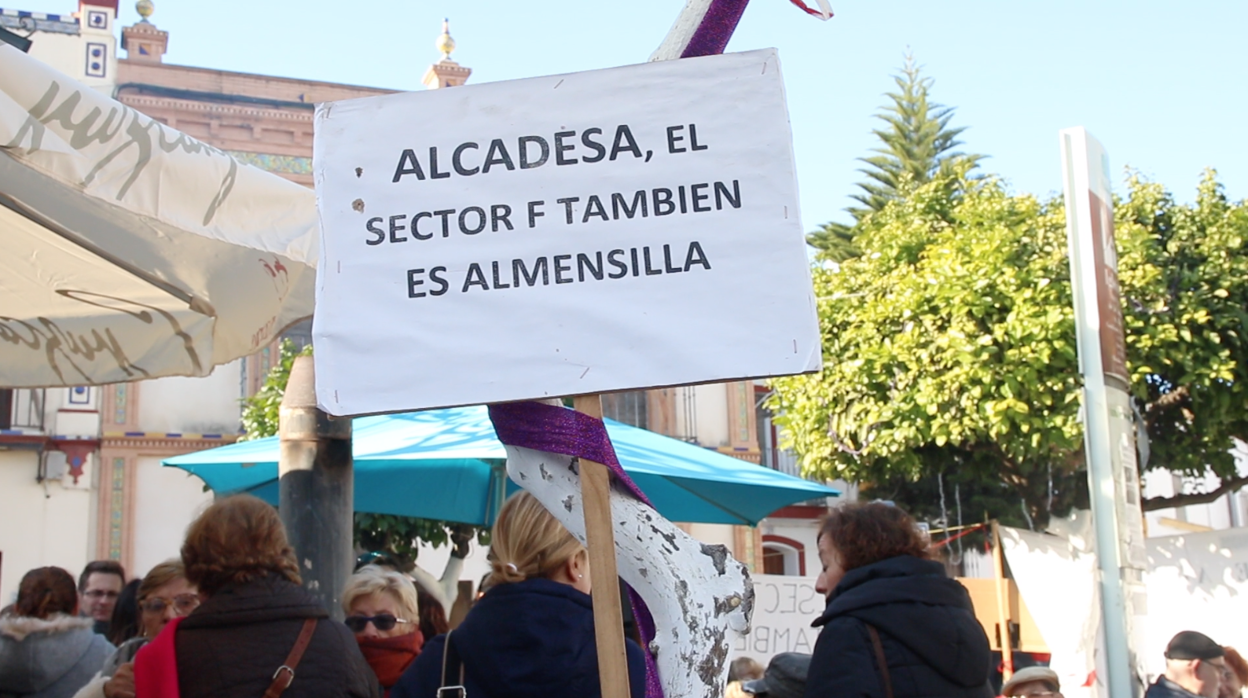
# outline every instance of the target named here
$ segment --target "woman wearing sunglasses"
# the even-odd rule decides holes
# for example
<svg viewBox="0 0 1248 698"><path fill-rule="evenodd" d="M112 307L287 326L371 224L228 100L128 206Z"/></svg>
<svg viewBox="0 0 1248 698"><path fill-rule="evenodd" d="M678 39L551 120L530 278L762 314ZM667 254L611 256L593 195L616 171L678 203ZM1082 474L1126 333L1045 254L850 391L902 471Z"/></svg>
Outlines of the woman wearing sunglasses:
<svg viewBox="0 0 1248 698"><path fill-rule="evenodd" d="M417 626L420 617L416 590L412 582L399 573L370 564L356 572L348 581L343 594L342 605L346 614L345 623L354 634L364 657L376 675L386 696L404 671L418 656L425 639Z"/></svg>
<svg viewBox="0 0 1248 698"><path fill-rule="evenodd" d="M138 650L158 634L171 619L186 616L200 604L196 588L187 581L182 561L171 559L155 565L142 580L137 590L138 624L138 635L119 645L116 651L106 660L100 673L76 694L76 698L132 698L134 694L133 659Z"/></svg>

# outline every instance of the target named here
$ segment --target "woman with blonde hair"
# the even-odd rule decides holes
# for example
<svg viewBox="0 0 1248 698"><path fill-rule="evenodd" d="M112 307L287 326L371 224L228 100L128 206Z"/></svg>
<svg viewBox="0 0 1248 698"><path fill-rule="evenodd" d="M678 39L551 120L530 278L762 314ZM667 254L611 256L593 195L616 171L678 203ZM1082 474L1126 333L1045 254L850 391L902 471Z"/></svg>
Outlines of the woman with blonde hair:
<svg viewBox="0 0 1248 698"><path fill-rule="evenodd" d="M436 698L440 686L461 684L472 698L599 698L601 694L590 592L592 587L587 550L528 492L518 492L502 507L491 534L491 573L486 594L478 600L457 630L431 640L393 689L390 698ZM645 691L645 663L641 648L630 640L626 645L632 698L643 698ZM605 580L605 593L618 593L615 580ZM449 651L444 676L444 651Z"/></svg>
<svg viewBox="0 0 1248 698"><path fill-rule="evenodd" d="M377 677L386 696L404 671L420 653L425 638L418 626L420 617L417 591L412 581L398 572L373 565L368 565L358 570L347 582L342 599L342 606L346 614L345 623L353 633L364 657Z"/></svg>

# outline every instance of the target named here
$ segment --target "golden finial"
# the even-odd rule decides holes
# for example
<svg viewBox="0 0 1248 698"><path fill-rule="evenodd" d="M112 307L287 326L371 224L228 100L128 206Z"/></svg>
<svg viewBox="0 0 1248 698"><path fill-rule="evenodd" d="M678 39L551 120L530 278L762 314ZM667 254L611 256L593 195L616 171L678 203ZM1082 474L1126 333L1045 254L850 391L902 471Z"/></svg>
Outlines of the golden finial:
<svg viewBox="0 0 1248 698"><path fill-rule="evenodd" d="M154 3L150 0L137 0L135 7L137 12L145 23L150 16L151 16L154 11Z"/></svg>
<svg viewBox="0 0 1248 698"><path fill-rule="evenodd" d="M449 61L451 54L455 48L455 43L449 32L449 20L444 18L442 33L435 42L435 46L443 55L443 60ZM151 0L139 0L142 2Z"/></svg>

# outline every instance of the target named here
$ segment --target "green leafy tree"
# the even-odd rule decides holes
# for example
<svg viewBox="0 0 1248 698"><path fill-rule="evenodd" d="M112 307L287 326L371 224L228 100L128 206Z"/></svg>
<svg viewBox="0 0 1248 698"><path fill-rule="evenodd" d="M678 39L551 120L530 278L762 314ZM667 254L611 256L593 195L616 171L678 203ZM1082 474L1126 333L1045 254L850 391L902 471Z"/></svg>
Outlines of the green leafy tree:
<svg viewBox="0 0 1248 698"><path fill-rule="evenodd" d="M1145 503L1145 510L1211 502L1248 484L1248 477L1239 476L1231 453L1232 439L1248 442L1248 202L1230 203L1213 170L1206 171L1199 185L1194 205L1178 205L1163 187L1133 174L1128 178L1129 198L1115 206L1116 232L1133 395L1143 405L1142 414L1150 442L1149 467L1161 467L1188 477L1215 476L1220 484L1206 492L1182 494Z"/></svg>
<svg viewBox="0 0 1248 698"><path fill-rule="evenodd" d="M278 435L280 407L294 361L297 356L311 355L311 345L307 346L301 351L296 351L293 342L284 338L279 345L279 354L277 362L271 367L260 388L254 395L243 400L242 423L244 433L239 440L251 440Z"/></svg>
<svg viewBox="0 0 1248 698"><path fill-rule="evenodd" d="M954 109L928 101L933 79L921 77L921 70L911 54L907 54L901 74L893 77L898 91L886 93L891 103L882 108L875 116L887 125L873 131L882 144L872 150L875 155L858 159L867 166L860 169L867 179L857 185L861 191L851 197L862 205L846 209L855 221L852 225L834 222L826 223L807 237L808 243L822 251L826 258L839 262L857 255L858 250L854 243L858 226L868 214L882 210L886 204L906 194L909 190L935 180L955 186L963 180L952 176L956 168L972 169L983 156L957 152L956 148L963 143L957 139L965 127L950 127Z"/></svg>
<svg viewBox="0 0 1248 698"><path fill-rule="evenodd" d="M357 548L386 555L405 571L415 566L421 540L435 547L451 543L455 555L462 558L468 554L469 543L475 536L481 544L488 544L488 531L470 525L403 516L357 512L354 518L354 540ZM280 406L295 357L312 355L311 345L298 352L289 340L283 340L280 345L278 361L272 366L257 394L243 400L242 420L244 433L240 441L274 436L278 433Z"/></svg>
<svg viewBox="0 0 1248 698"><path fill-rule="evenodd" d="M964 165L919 187L862 220L856 242L864 253L832 268L815 268L814 281L822 326L825 369L819 374L776 379L771 402L809 474L861 482L870 495L896 500L932 519L936 486L959 488L974 521L986 513L1009 523L1043 525L1050 515L1086 503L1078 370L1062 201L1009 195L995 178L970 179ZM1228 203L1210 172L1194 206L1177 206L1161 187L1132 176L1127 200L1117 204L1119 260L1134 396L1141 404L1153 455L1147 465L1193 476L1213 472L1224 483L1209 493L1146 501L1146 509L1208 501L1245 484L1228 453L1234 438L1248 438L1248 418L1242 393L1248 367L1243 335L1248 329L1247 207Z"/></svg>

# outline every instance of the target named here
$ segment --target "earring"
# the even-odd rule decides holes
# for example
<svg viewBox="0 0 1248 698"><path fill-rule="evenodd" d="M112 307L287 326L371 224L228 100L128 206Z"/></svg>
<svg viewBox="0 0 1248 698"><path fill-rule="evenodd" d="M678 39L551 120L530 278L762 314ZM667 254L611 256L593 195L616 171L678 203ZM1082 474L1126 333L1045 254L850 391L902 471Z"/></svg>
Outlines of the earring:
<svg viewBox="0 0 1248 698"><path fill-rule="evenodd" d="M582 579L584 575L582 574L577 574L577 578L580 579Z"/></svg>

